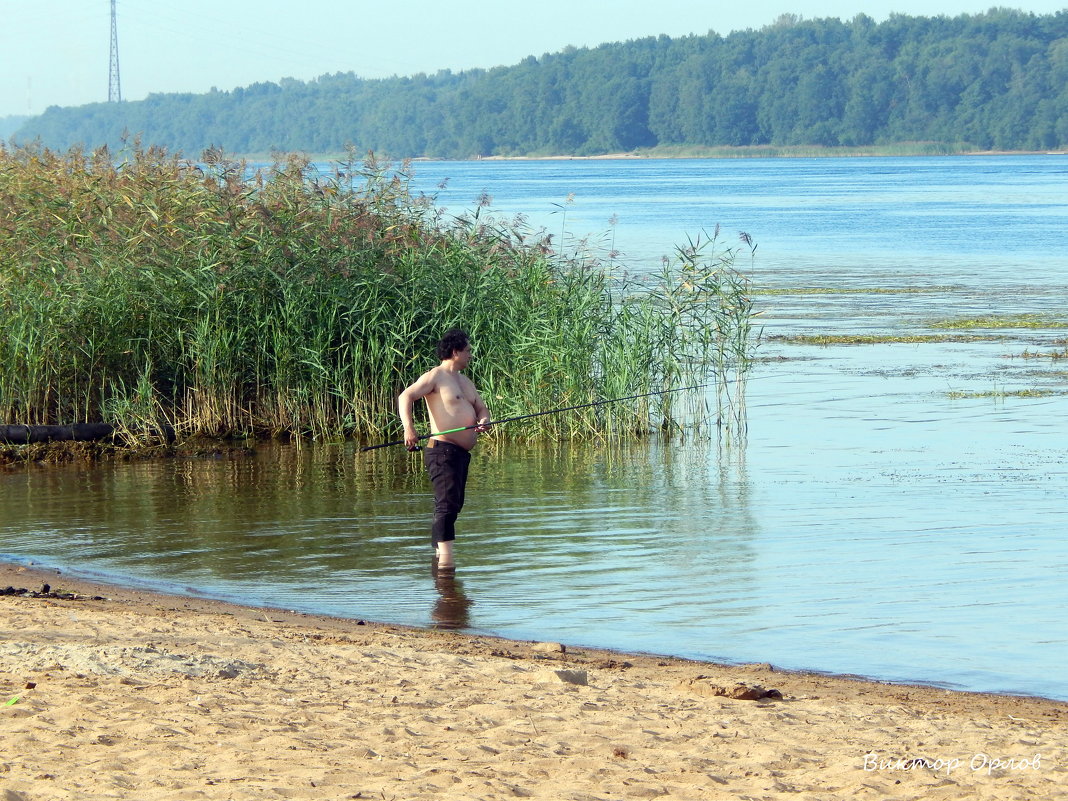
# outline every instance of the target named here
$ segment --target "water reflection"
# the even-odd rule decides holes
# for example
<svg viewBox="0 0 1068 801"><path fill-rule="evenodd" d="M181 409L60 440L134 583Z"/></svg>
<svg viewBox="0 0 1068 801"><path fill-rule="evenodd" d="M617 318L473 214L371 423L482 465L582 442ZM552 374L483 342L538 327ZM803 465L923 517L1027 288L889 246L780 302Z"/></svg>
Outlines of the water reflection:
<svg viewBox="0 0 1068 801"><path fill-rule="evenodd" d="M455 571L439 571L436 566L436 560L431 570L434 580L434 584L439 596L431 612L431 617L436 628L445 629L463 629L469 627L470 623L469 611L473 603L464 592L462 584L456 577Z"/></svg>
<svg viewBox="0 0 1068 801"><path fill-rule="evenodd" d="M611 448L573 445L482 447L477 453L457 549L462 575L495 601L484 605L474 620L460 582L437 575L429 586L417 567L429 559L428 528L432 498L419 460L401 451L358 454L352 446L290 447L268 444L252 455L213 460L185 460L32 470L2 476L0 549L80 569L127 575L146 581L268 603L419 624L492 627L507 619L533 626L553 614L557 625L573 625L577 603L590 613L603 598L609 611L597 614L606 625L622 615L633 625L636 610L676 608L680 602L719 605L728 616L750 583L751 539L757 527L748 507L748 484L739 466L709 459L708 448L649 443ZM435 614L418 600L435 597ZM671 581L677 588L665 595L662 582Z"/></svg>

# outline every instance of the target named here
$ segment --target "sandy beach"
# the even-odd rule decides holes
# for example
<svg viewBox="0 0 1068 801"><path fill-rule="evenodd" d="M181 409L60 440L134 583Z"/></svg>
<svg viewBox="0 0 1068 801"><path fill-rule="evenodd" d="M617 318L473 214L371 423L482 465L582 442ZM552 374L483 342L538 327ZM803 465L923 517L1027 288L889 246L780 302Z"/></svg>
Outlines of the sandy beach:
<svg viewBox="0 0 1068 801"><path fill-rule="evenodd" d="M531 643L237 606L72 580L54 571L0 564L0 586L27 592L0 595L0 801L50 801L102 799L544 799L585 801L621 799L1053 799L1068 787L1068 704L1048 700L964 693L776 670L767 665L723 666L655 656L619 654L554 643Z"/></svg>

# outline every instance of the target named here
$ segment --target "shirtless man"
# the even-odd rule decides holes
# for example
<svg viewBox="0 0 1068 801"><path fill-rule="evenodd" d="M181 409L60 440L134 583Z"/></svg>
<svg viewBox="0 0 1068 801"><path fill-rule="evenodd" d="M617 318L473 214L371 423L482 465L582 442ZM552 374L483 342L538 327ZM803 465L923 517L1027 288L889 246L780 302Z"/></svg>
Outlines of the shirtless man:
<svg viewBox="0 0 1068 801"><path fill-rule="evenodd" d="M462 431L430 437L425 447L423 457L435 494L431 541L435 548L438 569L452 569L456 519L463 506L471 450L474 446L479 432L485 431L490 419L488 409L470 379L461 373L468 365L472 357L468 336L461 329L450 329L436 346L440 365L423 374L398 396L398 410L404 429L405 445L412 451L418 447L419 437L413 422L413 407L416 400L423 398L427 406L432 431L442 431L469 426L476 426Z"/></svg>

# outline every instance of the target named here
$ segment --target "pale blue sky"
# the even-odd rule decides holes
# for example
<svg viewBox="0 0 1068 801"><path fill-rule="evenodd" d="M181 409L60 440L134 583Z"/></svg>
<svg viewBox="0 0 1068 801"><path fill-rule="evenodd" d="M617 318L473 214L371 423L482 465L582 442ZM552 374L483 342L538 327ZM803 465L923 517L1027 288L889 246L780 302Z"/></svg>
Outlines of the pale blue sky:
<svg viewBox="0 0 1068 801"><path fill-rule="evenodd" d="M982 12L1000 3L983 0L754 0L726 3L692 0L459 0L390 0L117 0L118 36L123 99L138 100L153 92L201 92L290 77L304 80L339 71L371 78L518 63L525 56L664 33L671 36L763 28L785 12L812 18L835 17L847 20L862 12L881 22L891 13L932 16ZM49 105L78 105L107 99L111 0L0 0L0 116L41 113ZM1065 0L1024 0L999 4L1045 15L1068 7Z"/></svg>

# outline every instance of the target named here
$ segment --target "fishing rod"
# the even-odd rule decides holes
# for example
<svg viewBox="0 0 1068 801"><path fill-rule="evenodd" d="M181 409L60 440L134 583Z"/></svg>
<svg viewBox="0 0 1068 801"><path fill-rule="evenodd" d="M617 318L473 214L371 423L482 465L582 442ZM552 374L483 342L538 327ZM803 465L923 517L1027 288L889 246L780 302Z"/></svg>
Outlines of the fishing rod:
<svg viewBox="0 0 1068 801"><path fill-rule="evenodd" d="M442 431L419 436L417 440L422 440L445 434L456 433L468 430L527 419L552 414L592 407L646 397L699 389L709 386L705 384L660 391L636 394L629 396L581 404L533 413L514 416ZM359 448L361 453L368 451L392 446L406 444L404 439Z"/></svg>

